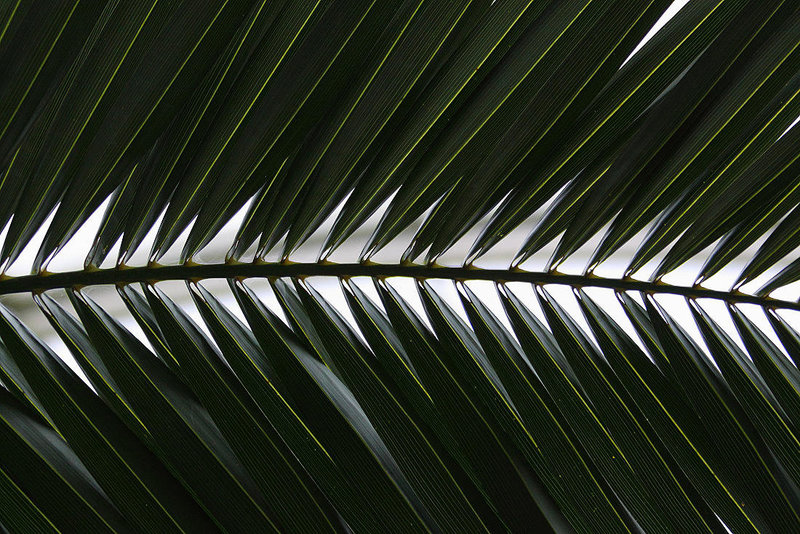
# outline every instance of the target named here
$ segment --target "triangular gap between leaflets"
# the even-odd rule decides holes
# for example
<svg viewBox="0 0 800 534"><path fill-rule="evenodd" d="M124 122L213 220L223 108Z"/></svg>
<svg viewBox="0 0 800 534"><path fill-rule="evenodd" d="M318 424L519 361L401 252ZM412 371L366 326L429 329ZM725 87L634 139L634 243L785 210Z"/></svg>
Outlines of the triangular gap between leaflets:
<svg viewBox="0 0 800 534"><path fill-rule="evenodd" d="M613 320L644 353L648 353L647 349L617 298L615 290L607 288L592 287L588 287L583 289L588 297L600 307L604 312L610 316Z"/></svg>
<svg viewBox="0 0 800 534"><path fill-rule="evenodd" d="M385 308L373 281L373 277L360 276L349 279L346 283L356 286L364 293L365 293L374 306L386 313L386 308Z"/></svg>
<svg viewBox="0 0 800 534"><path fill-rule="evenodd" d="M425 281L428 287L432 289L467 325L471 324L466 311L463 306L454 281L441 279L430 279Z"/></svg>
<svg viewBox="0 0 800 534"><path fill-rule="evenodd" d="M271 263L278 263L282 261L281 253L283 249L286 239L286 234L284 234L276 243L273 247L268 250L257 259L259 259L264 262Z"/></svg>
<svg viewBox="0 0 800 534"><path fill-rule="evenodd" d="M41 320L34 325L24 322L23 323L34 332L39 340L43 343L71 370L96 394L96 391L85 374L72 353L47 320L42 316Z"/></svg>
<svg viewBox="0 0 800 534"><path fill-rule="evenodd" d="M348 263L357 262L360 253L366 245L368 240L391 205L394 198L399 190L395 190L354 232L337 247L327 255L323 253L323 257L328 260L337 263Z"/></svg>
<svg viewBox="0 0 800 534"><path fill-rule="evenodd" d="M782 258L769 268L765 270L762 274L738 288L742 292L749 293L757 291L757 290L796 258L800 256L800 250L795 250ZM800 206L796 206L790 210L741 255L744 260L743 270L747 265L773 233L783 222L786 218L795 215ZM777 295L780 289L773 292L772 296L778 298Z"/></svg>
<svg viewBox="0 0 800 534"><path fill-rule="evenodd" d="M172 245L164 252L160 256L157 261L157 263L165 265L173 265L182 263L180 257L189 235L197 219L196 214L191 221L181 233ZM153 252L151 248L151 257Z"/></svg>
<svg viewBox="0 0 800 534"><path fill-rule="evenodd" d="M245 263L248 262L254 262L255 258L258 248L258 238L254 242L249 245L247 249L242 253L237 261ZM225 259L226 263L230 259L227 252L226 253Z"/></svg>
<svg viewBox="0 0 800 534"><path fill-rule="evenodd" d="M768 319L762 307L754 304L737 304L736 308L752 322L771 341L776 345L785 356L788 356L786 349L780 340ZM795 311L789 310L778 310L778 314L783 318L789 322L788 318L793 316L793 328L800 326L800 316Z"/></svg>
<svg viewBox="0 0 800 534"><path fill-rule="evenodd" d="M674 244L680 240L682 234L672 241L665 247L664 247L651 259L634 272L630 273L631 278L644 281L649 281L653 279L656 270ZM684 264L678 268L668 273L664 277L670 276L674 284L686 286L692 285L692 283L696 277L691 275L691 264L688 269L681 270ZM700 271L701 265L697 265L694 270ZM631 259L636 251L631 251ZM677 281L682 279L683 283ZM680 271L677 275L674 273Z"/></svg>
<svg viewBox="0 0 800 534"><path fill-rule="evenodd" d="M110 194L94 211L62 247L60 251L45 262L44 267L48 272L63 272L80 270L84 269L85 259L89 253L99 231L106 210L111 199Z"/></svg>
<svg viewBox="0 0 800 534"><path fill-rule="evenodd" d="M792 310L781 309L777 311L777 315L781 318L796 332L800 332L800 311ZM778 343L778 344L786 355L787 354L786 350L782 343Z"/></svg>
<svg viewBox="0 0 800 534"><path fill-rule="evenodd" d="M31 273L33 262L51 223L60 204L57 204L52 210L42 224L23 249L15 261L10 265L4 265L3 274L10 276L23 276ZM5 245L8 229L8 224L3 234L3 244Z"/></svg>
<svg viewBox="0 0 800 534"><path fill-rule="evenodd" d="M164 207L152 226L128 260L124 264L130 267L146 266L149 262L150 253L158 233L158 230L161 225L166 213L167 207ZM120 251L117 257L117 263L120 263L126 251Z"/></svg>
<svg viewBox="0 0 800 534"><path fill-rule="evenodd" d="M684 7L691 0L674 0L672 3L655 23L648 32L624 61L621 66L628 62L664 25L676 15L678 11Z"/></svg>
<svg viewBox="0 0 800 534"><path fill-rule="evenodd" d="M625 293L627 295L637 302L641 307L645 308L645 302L642 293L638 291L632 290L626 290Z"/></svg>
<svg viewBox="0 0 800 534"><path fill-rule="evenodd" d="M100 269L109 269L117 267L117 257L119 256L122 240L122 236L119 236L112 246L109 249L108 253L98 267Z"/></svg>
<svg viewBox="0 0 800 534"><path fill-rule="evenodd" d="M800 297L800 279L777 289L770 294L770 297L781 300L784 300L796 302Z"/></svg>
<svg viewBox="0 0 800 534"><path fill-rule="evenodd" d="M437 208L446 195L443 195L429 206L427 210L404 228L397 236L382 247L365 256L366 247L372 237L372 233L374 229L370 228L370 237L366 239L366 243L359 256L359 261L367 260L377 263L399 263L402 259L408 249L422 226L425 222ZM412 263L420 261L427 253L430 247L426 247L417 257L407 259Z"/></svg>
<svg viewBox="0 0 800 534"><path fill-rule="evenodd" d="M245 287L251 290L263 305L280 319L286 326L291 325L281 306L279 301L268 279L264 278L249 278L241 282ZM243 317L244 314L237 302L237 307L238 311L237 316ZM249 322L245 320L244 322L249 326Z"/></svg>
<svg viewBox="0 0 800 534"><path fill-rule="evenodd" d="M757 291L774 276L780 272L787 266L800 258L800 248L797 248L776 262L763 273L751 281L741 286L739 290L746 293ZM797 301L800 297L800 281L796 281L774 290L770 295L773 298L792 301Z"/></svg>
<svg viewBox="0 0 800 534"><path fill-rule="evenodd" d="M230 311L230 313L240 320L244 325L248 324L245 316L239 307L227 279L212 278L199 281L197 285L201 287L213 295L214 298Z"/></svg>
<svg viewBox="0 0 800 534"><path fill-rule="evenodd" d="M625 294L637 303L643 308L645 308L645 302L642 294L638 291L629 290L624 292ZM658 363L654 356L649 350L644 350L645 353L652 363L658 365ZM637 331L635 338L635 340L642 341ZM624 308L617 298L618 302L620 306L624 312ZM632 324L629 320L627 324ZM627 318L627 312L626 314L626 320Z"/></svg>
<svg viewBox="0 0 800 534"><path fill-rule="evenodd" d="M196 253L192 259L194 262L202 264L217 264L225 262L226 256L246 215L250 205L255 200L255 194L248 201L244 203L207 244Z"/></svg>
<svg viewBox="0 0 800 534"><path fill-rule="evenodd" d="M374 252L365 259L374 262L391 264L400 262L400 260L425 220L427 220L431 213L438 205L441 200L441 198L435 202L421 215L411 223L404 228L398 235L383 247ZM419 259L419 257L409 259L413 262ZM426 249L421 255L422 257L427 251ZM363 249L362 252L359 256L363 256Z"/></svg>
<svg viewBox="0 0 800 534"><path fill-rule="evenodd" d="M538 272L545 272L548 263L564 235L564 231L538 250L524 261L517 265L518 268L525 271Z"/></svg>
<svg viewBox="0 0 800 534"><path fill-rule="evenodd" d="M536 285L525 282L509 282L503 284L503 288L517 297L532 314L543 324L549 329L549 325L542 309L539 304L539 300L535 292Z"/></svg>
<svg viewBox="0 0 800 534"><path fill-rule="evenodd" d="M339 278L330 276L317 276L305 279L305 283L318 292L326 302L332 306L345 320L365 346L369 348L369 344L360 329L357 322L354 317L341 287Z"/></svg>
<svg viewBox="0 0 800 534"><path fill-rule="evenodd" d="M465 284L480 300L492 313L500 323L504 326L506 330L515 340L519 341L506 314L497 292L495 283L490 281L480 280L465 281Z"/></svg>
<svg viewBox="0 0 800 534"><path fill-rule="evenodd" d="M564 185L547 201L517 228L512 231L506 239L512 236L521 229L527 230L525 237L519 243L511 254L510 264L525 271L542 272L555 270L550 265L553 256L564 235L563 231L520 263L518 259L523 253L522 249L531 235L538 230L539 225L572 182L571 181ZM578 251L583 252L583 247Z"/></svg>
<svg viewBox="0 0 800 534"><path fill-rule="evenodd" d="M735 282L747 264L749 259L753 257L757 251L764 243L775 226L738 255L731 260L715 274L701 281L702 286L712 289L719 290L730 291ZM713 245L716 247L719 240ZM781 223L779 221L776 225Z"/></svg>
<svg viewBox="0 0 800 534"><path fill-rule="evenodd" d="M725 333L727 333L743 352L747 354L747 349L735 325L725 302L715 299L709 299L696 299L697 303Z"/></svg>
<svg viewBox="0 0 800 534"><path fill-rule="evenodd" d="M795 260L800 257L800 248L797 248L776 262L757 277L737 289L743 292L754 292L758 290L774 276ZM800 205L796 206L785 215L757 242L760 250L762 244L766 241L783 221L788 217L796 215L797 210L800 210ZM792 286L791 284L772 292L771 296L778 298L785 298L778 295L786 295L786 300L796 300L800 294L792 291L785 291L785 288ZM758 249L753 254L748 260L753 258Z"/></svg>
<svg viewBox="0 0 800 534"><path fill-rule="evenodd" d="M426 326L430 332L433 332L433 328L423 305L417 289L416 282L413 278L403 277L390 277L386 281L404 300L412 309Z"/></svg>
<svg viewBox="0 0 800 534"><path fill-rule="evenodd" d="M559 188L559 190L527 219L521 226L530 228L524 241L517 247L512 257L512 265L516 264L516 267L529 271L543 272L546 271L551 258L564 235L564 232L560 232L556 237L533 253L530 257L521 262L517 259L522 253L522 248L527 240L537 229L543 218L547 216L549 212L554 205L561 197L564 191L568 189L575 179L575 177Z"/></svg>
<svg viewBox="0 0 800 534"><path fill-rule="evenodd" d="M784 131L778 139L779 139L785 135L796 125L800 122L800 116L798 116Z"/></svg>
<svg viewBox="0 0 800 534"><path fill-rule="evenodd" d="M302 243L297 249L290 253L289 257L290 261L297 262L318 262L323 252L322 248L329 233L347 201L352 193L352 190L346 196L315 229Z"/></svg>
<svg viewBox="0 0 800 534"><path fill-rule="evenodd" d="M139 325L129 311L115 288L110 285L85 286L79 293L90 299L112 317L155 355L155 350ZM47 290L46 295L59 303L63 308L80 322L79 317L67 296L66 289ZM129 284L130 288L142 294L138 284ZM38 336L42 329L32 329ZM20 318L24 323L31 327L21 316Z"/></svg>
<svg viewBox="0 0 800 534"><path fill-rule="evenodd" d="M28 328L44 343L85 382L88 383L87 379L72 354L61 339L50 325L46 317L33 302L30 294L10 294L0 296L0 304L13 312L14 316L24 325ZM64 290L59 289L46 291L45 294L57 301L70 312L75 315Z"/></svg>
<svg viewBox="0 0 800 534"><path fill-rule="evenodd" d="M9 230L13 219L13 215L6 223L4 227L0 231L0 249L3 245L4 244ZM7 273L7 266L2 266L2 272Z"/></svg>
<svg viewBox="0 0 800 534"><path fill-rule="evenodd" d="M497 247L514 247L508 253L509 258L506 264L527 270L542 272L546 270L546 265L562 236L563 232L554 239L538 250L529 258L519 263L518 258L522 253L522 249L531 235L537 231L538 227L564 192L571 185L572 179L562 186L546 201L518 226L511 231L507 236L488 251L487 255L497 254ZM534 258L541 259L538 265L534 263L528 263ZM526 234L520 238L521 231Z"/></svg>
<svg viewBox="0 0 800 534"><path fill-rule="evenodd" d="M698 277L706 259L715 248L719 240L716 240L671 271L662 277L662 281L667 284L683 286L692 286ZM721 289L727 290L733 283L735 279L722 278L718 283L722 286L715 286ZM680 239L680 236L666 249L660 254L659 261L667 254L672 245ZM704 287L712 288L714 287L703 283Z"/></svg>
<svg viewBox="0 0 800 534"><path fill-rule="evenodd" d="M669 315L690 337L698 346L702 350L708 361L713 363L716 368L716 364L710 354L710 352L696 323L685 297L679 295L658 293L654 295L655 300Z"/></svg>
<svg viewBox="0 0 800 534"><path fill-rule="evenodd" d="M509 267L521 248L525 243L529 234L533 231L549 208L554 200L560 194L560 190L553 197L516 227L487 251L472 262L475 267L487 269L505 269Z"/></svg>
<svg viewBox="0 0 800 534"><path fill-rule="evenodd" d="M136 338L146 345L150 350L154 352L153 348L149 341L120 296L115 287L108 285L98 285L96 286L88 286L81 289L80 293L90 299L133 334ZM128 284L128 288L138 291L141 294L140 284ZM73 310L71 303L67 300L63 305ZM73 313L77 318L77 311Z"/></svg>
<svg viewBox="0 0 800 534"><path fill-rule="evenodd" d="M622 278L633 254L650 230L652 226L653 220L637 233L624 243L611 255L592 269L592 274L605 278ZM590 260L594 254L594 250L590 256ZM615 218L619 215L618 213Z"/></svg>
<svg viewBox="0 0 800 534"><path fill-rule="evenodd" d="M489 222L505 199L505 196L481 218L472 225L468 231L449 248L435 260L437 264L450 267L459 267L464 264L471 246L475 241L482 230ZM493 253L493 249L486 253L491 256Z"/></svg>
<svg viewBox="0 0 800 534"><path fill-rule="evenodd" d="M556 270L561 273L567 274L582 275L588 268L592 253L600 243L602 238L606 233L611 224L611 221L604 226L574 252L558 264L554 264L551 268ZM621 276L625 266L621 265L619 270ZM549 257L547 261L551 261ZM555 246L553 251L555 253Z"/></svg>
<svg viewBox="0 0 800 534"><path fill-rule="evenodd" d="M777 309L777 314L789 324L796 331L800 332L800 311L795 310Z"/></svg>
<svg viewBox="0 0 800 534"><path fill-rule="evenodd" d="M155 283L155 287L162 292L176 305L189 316L192 320L206 336L212 345L216 347L216 343L196 306L185 281L179 280L166 280Z"/></svg>
<svg viewBox="0 0 800 534"><path fill-rule="evenodd" d="M593 344L596 351L600 354L599 344L592 331L581 309L574 292L574 288L568 285L556 284L547 284L542 287L568 314Z"/></svg>

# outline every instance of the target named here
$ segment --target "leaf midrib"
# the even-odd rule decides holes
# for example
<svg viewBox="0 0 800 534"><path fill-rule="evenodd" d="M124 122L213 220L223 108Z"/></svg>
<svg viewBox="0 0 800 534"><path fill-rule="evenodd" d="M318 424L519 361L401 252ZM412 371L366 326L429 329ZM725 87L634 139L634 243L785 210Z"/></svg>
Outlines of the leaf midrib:
<svg viewBox="0 0 800 534"><path fill-rule="evenodd" d="M682 286L624 278L605 278L592 275L574 275L555 272L535 272L518 269L487 269L471 267L447 267L438 265L316 262L312 263L279 262L273 263L255 262L251 263L230 262L218 264L196 264L166 265L152 264L142 267L121 267L53 273L46 272L16 277L0 275L0 295L43 291L52 289L110 284L126 284L140 282L155 282L171 280L197 280L215 278L263 278L330 276L343 278L360 277L407 277L421 279L446 279L458 281L479 280L501 283L510 282L524 282L536 284L560 284L575 287L596 287L617 290L680 295L691 299L708 298L720 300L733 304L754 304L768 308L800 310L798 302L748 294L737 291L721 291L699 286Z"/></svg>

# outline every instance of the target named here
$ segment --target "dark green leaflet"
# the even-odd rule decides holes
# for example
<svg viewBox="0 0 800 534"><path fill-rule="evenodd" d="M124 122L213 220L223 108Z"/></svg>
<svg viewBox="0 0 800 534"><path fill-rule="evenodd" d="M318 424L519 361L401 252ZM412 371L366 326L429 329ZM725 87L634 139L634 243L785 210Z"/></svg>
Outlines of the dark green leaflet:
<svg viewBox="0 0 800 534"><path fill-rule="evenodd" d="M666 0L275 0L8 0L0 3L0 428L0 531L5 532L573 532L792 532L800 529L800 344L791 283L800 280L798 154L800 99L800 5L790 0L691 0L640 47L639 43L673 3ZM57 271L74 249L85 256L83 269Z"/></svg>

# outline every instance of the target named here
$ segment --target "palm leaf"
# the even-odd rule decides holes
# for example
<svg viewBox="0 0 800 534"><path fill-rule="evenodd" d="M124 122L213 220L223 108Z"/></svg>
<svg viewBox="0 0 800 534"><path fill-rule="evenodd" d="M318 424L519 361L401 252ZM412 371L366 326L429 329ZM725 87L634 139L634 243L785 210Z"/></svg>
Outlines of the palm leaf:
<svg viewBox="0 0 800 534"><path fill-rule="evenodd" d="M0 262L0 530L11 532L792 532L800 530L800 340L794 282L800 280L799 235L800 6L790 0L692 0L677 6L666 0L403 0L77 1L11 0L0 4Z"/></svg>

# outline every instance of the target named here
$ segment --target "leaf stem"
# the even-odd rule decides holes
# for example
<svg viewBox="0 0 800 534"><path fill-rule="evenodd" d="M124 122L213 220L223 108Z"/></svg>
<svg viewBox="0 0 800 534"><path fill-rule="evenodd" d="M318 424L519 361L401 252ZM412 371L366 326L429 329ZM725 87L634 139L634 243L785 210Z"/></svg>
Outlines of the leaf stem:
<svg viewBox="0 0 800 534"><path fill-rule="evenodd" d="M726 301L732 304L750 303L770 308L800 310L800 303L796 302L752 295L736 291L728 292L699 287L680 286L630 279L617 279L580 275L523 271L518 269L485 269L470 267L451 267L410 264L338 263L284 263L248 263L157 265L36 274L0 279L0 295L13 293L36 292L67 287L175 280L193 280L214 278L291 277L331 276L338 277L408 277L424 279L479 280L498 282L524 282L536 284L558 284L576 287L600 287L623 291L630 290L643 292L681 295L690 298L708 298Z"/></svg>

